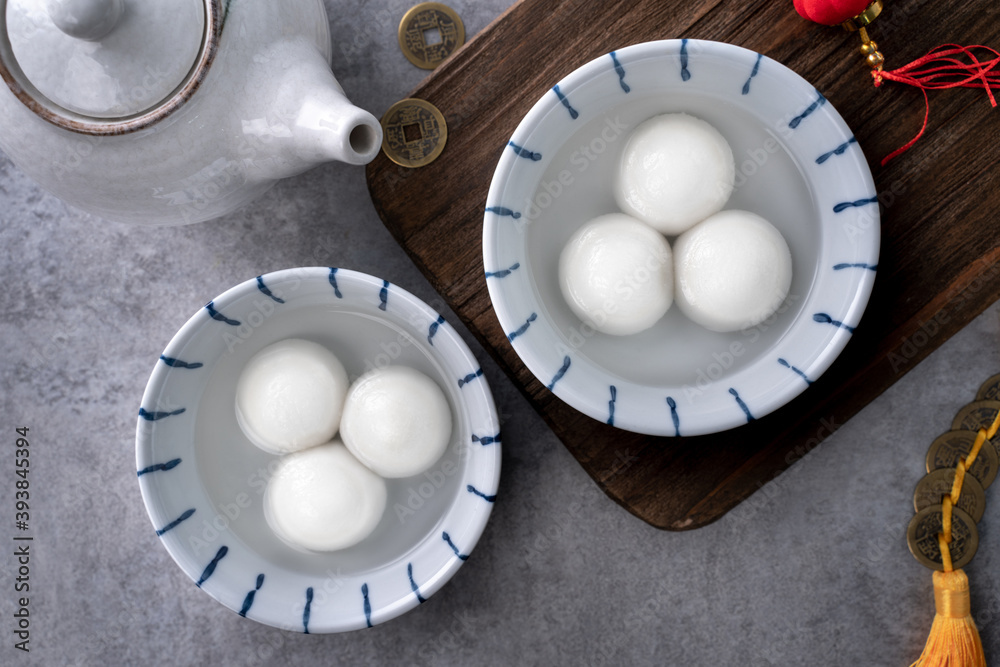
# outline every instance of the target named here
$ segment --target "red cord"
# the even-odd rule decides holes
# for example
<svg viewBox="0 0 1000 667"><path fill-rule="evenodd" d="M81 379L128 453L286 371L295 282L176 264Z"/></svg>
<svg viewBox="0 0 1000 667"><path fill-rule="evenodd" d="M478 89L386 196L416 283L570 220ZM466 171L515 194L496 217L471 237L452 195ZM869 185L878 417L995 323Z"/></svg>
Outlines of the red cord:
<svg viewBox="0 0 1000 667"><path fill-rule="evenodd" d="M1000 63L1000 52L982 45L967 47L955 44L946 44L933 49L926 55L902 67L891 71L873 70L872 74L875 86L880 87L885 79L920 88L925 98L925 116L923 125L917 135L902 147L894 151L882 160L883 166L913 146L925 133L929 116L929 98L926 91L960 87L985 89L993 108L998 105L992 90L993 86L1000 89L1000 71L993 71ZM981 49L992 54L992 58L980 62L972 49ZM972 62L965 62L955 56L965 55Z"/></svg>

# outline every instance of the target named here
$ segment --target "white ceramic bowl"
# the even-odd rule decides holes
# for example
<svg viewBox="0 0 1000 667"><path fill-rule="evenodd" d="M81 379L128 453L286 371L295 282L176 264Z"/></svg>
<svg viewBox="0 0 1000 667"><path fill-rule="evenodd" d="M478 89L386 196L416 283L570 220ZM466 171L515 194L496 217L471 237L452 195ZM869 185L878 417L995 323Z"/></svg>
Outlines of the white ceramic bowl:
<svg viewBox="0 0 1000 667"><path fill-rule="evenodd" d="M299 268L267 274L234 287L198 311L173 338L157 362L143 396L137 430L137 464L141 492L154 528L172 557L196 584L235 612L268 625L310 633L347 631L383 622L417 606L441 587L467 558L485 526L497 492L500 464L499 425L491 393L478 363L460 337L439 314L411 294L383 280L357 272L327 268ZM262 502L267 480L279 458L252 445L238 427L235 414L235 384L244 365L262 347L293 336L326 345L342 362L352 380L370 368L392 363L415 367L438 382L450 402L455 427L447 453L424 474L387 481L387 510L375 532L355 547L328 553L301 552L285 544L265 524Z"/></svg>
<svg viewBox="0 0 1000 667"><path fill-rule="evenodd" d="M876 188L862 151L842 118L812 85L784 66L757 53L733 45L693 40L670 40L632 45L579 67L545 94L523 119L502 154L488 194L483 236L486 281L495 311L515 351L532 373L561 399L587 415L620 428L653 435L695 435L730 429L775 410L803 391L825 371L848 342L869 298L878 259L880 228ZM558 256L567 239L588 219L617 211L611 181L630 130L653 115L682 111L710 122L728 139L736 159L736 188L725 209L745 209L767 218L783 233L793 257L793 279L790 294L777 315L762 323L730 334L707 331L686 318L675 305L652 329L629 337L610 336L583 325L564 302L558 284Z"/></svg>

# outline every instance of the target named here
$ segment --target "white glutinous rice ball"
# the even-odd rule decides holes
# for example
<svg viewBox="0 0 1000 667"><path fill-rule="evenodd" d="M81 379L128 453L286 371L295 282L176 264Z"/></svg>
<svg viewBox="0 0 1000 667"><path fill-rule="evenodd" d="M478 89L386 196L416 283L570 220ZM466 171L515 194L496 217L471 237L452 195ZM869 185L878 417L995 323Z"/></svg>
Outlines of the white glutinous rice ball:
<svg viewBox="0 0 1000 667"><path fill-rule="evenodd" d="M292 545L313 551L333 551L354 545L366 538L381 520L386 506L387 491L385 481L359 462L338 439L328 443L283 457L268 483L264 499L265 517L269 526L281 538Z"/></svg>
<svg viewBox="0 0 1000 667"><path fill-rule="evenodd" d="M733 192L735 173L733 153L726 139L709 123L683 113L673 113L656 116L641 123L630 135L624 150L614 185L614 196L622 211L652 226L668 236L680 234L707 217L721 210Z"/></svg>
<svg viewBox="0 0 1000 667"><path fill-rule="evenodd" d="M649 329L667 312L673 301L673 266L670 246L661 234L647 225L625 214L616 213L598 217L588 222L571 237L561 253L559 263L559 284L564 298L572 310L582 321L607 334L629 335Z"/></svg>
<svg viewBox="0 0 1000 667"><path fill-rule="evenodd" d="M375 473L387 478L401 478L419 474L436 462L446 450L452 431L451 411L445 394L433 380L417 370L404 366L390 366L370 371L355 381L348 392L340 429L341 436L349 451Z"/></svg>
<svg viewBox="0 0 1000 667"><path fill-rule="evenodd" d="M249 440L262 449L274 454L286 454L328 442L337 432L348 387L348 377L342 364L328 349L314 342L298 339L286 339L263 348L249 360L239 377L236 388L236 414L239 425Z"/></svg>
<svg viewBox="0 0 1000 667"><path fill-rule="evenodd" d="M716 214L680 236L674 245L678 307L692 320L713 331L728 332L757 324L776 312L788 294L792 276L792 260L787 244L779 231L765 219L748 211L728 210Z"/></svg>

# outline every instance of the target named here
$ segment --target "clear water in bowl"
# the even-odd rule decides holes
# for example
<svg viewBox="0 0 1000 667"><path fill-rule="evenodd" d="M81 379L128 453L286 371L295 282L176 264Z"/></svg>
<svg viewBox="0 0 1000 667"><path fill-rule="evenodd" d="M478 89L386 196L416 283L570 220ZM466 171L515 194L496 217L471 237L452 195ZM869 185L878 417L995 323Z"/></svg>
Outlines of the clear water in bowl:
<svg viewBox="0 0 1000 667"><path fill-rule="evenodd" d="M195 447L199 475L217 514L210 517L197 516L197 537L224 526L260 556L298 572L326 577L331 573L345 576L374 570L401 559L427 536L438 531L438 522L460 491L461 472L469 461L467 451L471 430L463 411L455 408L460 405L454 379L448 378L422 341L406 332L404 328L348 309L318 308L307 303L288 304L281 317L268 319L244 342L220 357L206 385L197 408ZM452 407L453 429L448 452L426 472L410 478L387 480L387 507L382 520L370 536L351 548L325 553L301 551L286 544L271 531L264 518L263 501L266 484L279 458L257 448L242 434L235 417L235 386L241 370L252 355L267 345L289 337L304 338L326 346L340 359L352 381L374 366L390 363L413 367L434 379L446 394ZM400 346L400 336L411 342Z"/></svg>
<svg viewBox="0 0 1000 667"><path fill-rule="evenodd" d="M626 104L586 123L567 140L549 164L531 200L537 207L526 229L527 265L545 316L557 330L565 345L617 377L648 386L694 386L703 376L712 381L753 363L774 346L798 315L814 281L820 249L818 218L812 194L798 166L784 147L778 131L728 101L702 94L640 97L634 92ZM788 244L794 262L791 292L777 315L764 323L731 333L711 332L689 320L675 304L663 319L647 331L625 337L603 334L583 325L565 303L558 285L558 256L570 236L587 221L599 215L618 211L612 192L612 181L629 134L639 123L659 113L684 112L713 124L730 143L736 163L736 188L725 209L745 209L766 218L780 230Z"/></svg>

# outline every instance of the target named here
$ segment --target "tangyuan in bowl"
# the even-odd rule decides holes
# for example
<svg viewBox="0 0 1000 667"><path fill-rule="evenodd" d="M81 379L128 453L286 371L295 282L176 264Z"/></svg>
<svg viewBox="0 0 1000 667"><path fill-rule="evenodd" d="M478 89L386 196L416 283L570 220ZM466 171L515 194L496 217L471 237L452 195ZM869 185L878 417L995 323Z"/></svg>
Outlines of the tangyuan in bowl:
<svg viewBox="0 0 1000 667"><path fill-rule="evenodd" d="M755 52L727 44L694 40L669 40L635 45L607 54L574 71L543 95L521 122L501 155L488 195L483 237L486 282L496 314L514 350L533 374L562 400L589 416L624 429L654 435L698 435L732 428L776 410L803 391L827 369L854 333L872 290L879 253L879 210L874 182L862 151L842 118L815 88L786 67ZM723 210L746 210L771 222L786 240L794 268L787 297L771 317L727 334L709 330L686 317L675 304L653 327L627 337L602 333L573 313L559 289L559 254L579 227L598 216L620 212L612 187L624 146L633 128L656 115L680 112L708 122L727 139L735 159L735 186Z"/></svg>
<svg viewBox="0 0 1000 667"><path fill-rule="evenodd" d="M196 584L236 613L272 626L309 633L336 632L373 626L417 606L442 586L461 566L482 533L496 497L500 463L499 423L490 391L479 365L457 332L435 311L408 292L382 279L348 270L318 267L278 271L241 283L202 307L177 333L157 361L140 406L136 442L139 486L156 533L175 561ZM299 549L270 528L266 515L271 483L294 457L325 447L337 449L334 456L351 457L341 444L324 445L282 457L256 446L236 421L237 382L250 359L267 347L289 339L303 339L326 348L339 359L351 381L375 369L405 366L430 378L443 392L453 424L446 450L430 467L417 474L384 480L384 510L371 533L353 545L335 549L351 540Z"/></svg>

